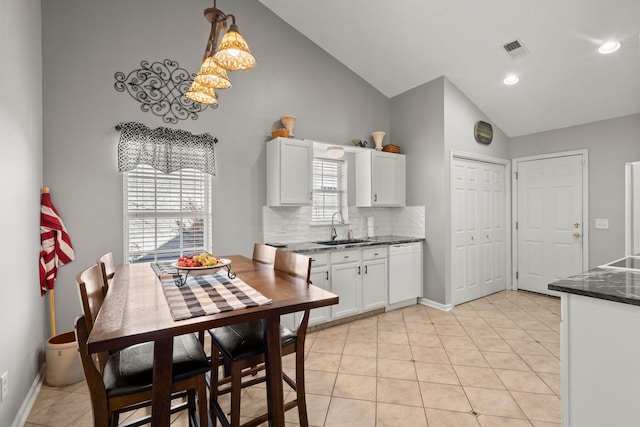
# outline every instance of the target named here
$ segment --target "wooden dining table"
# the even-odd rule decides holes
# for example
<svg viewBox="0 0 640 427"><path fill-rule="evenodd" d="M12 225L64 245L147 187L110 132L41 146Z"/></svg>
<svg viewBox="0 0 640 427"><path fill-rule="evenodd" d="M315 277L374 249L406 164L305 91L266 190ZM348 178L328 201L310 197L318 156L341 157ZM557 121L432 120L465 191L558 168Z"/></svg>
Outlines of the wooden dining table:
<svg viewBox="0 0 640 427"><path fill-rule="evenodd" d="M266 347L265 361L267 380L267 397L270 426L284 426L284 401L280 336L280 315L331 305L338 303L338 296L299 279L275 270L268 266L239 255L224 257L231 260L231 270L244 282L271 300L270 304L240 309L175 321L172 316L159 279L149 263L130 264L117 267L112 284L95 321L87 343L89 353L117 350L131 345L154 341L154 355L152 417L152 426L169 426L170 420L173 338L180 335L205 331L212 328L259 319L265 319Z"/></svg>

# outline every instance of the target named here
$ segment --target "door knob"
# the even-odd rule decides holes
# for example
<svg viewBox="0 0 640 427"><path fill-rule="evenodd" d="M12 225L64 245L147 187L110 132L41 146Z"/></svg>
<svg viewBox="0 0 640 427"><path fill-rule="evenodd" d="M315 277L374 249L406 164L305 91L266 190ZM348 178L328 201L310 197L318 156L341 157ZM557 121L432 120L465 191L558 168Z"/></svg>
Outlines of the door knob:
<svg viewBox="0 0 640 427"><path fill-rule="evenodd" d="M580 228L580 224L579 223L575 223L574 226L574 228Z"/></svg>
<svg viewBox="0 0 640 427"><path fill-rule="evenodd" d="M581 236L581 234L577 232L575 232L574 234L573 232L573 237L576 238L582 237Z"/></svg>

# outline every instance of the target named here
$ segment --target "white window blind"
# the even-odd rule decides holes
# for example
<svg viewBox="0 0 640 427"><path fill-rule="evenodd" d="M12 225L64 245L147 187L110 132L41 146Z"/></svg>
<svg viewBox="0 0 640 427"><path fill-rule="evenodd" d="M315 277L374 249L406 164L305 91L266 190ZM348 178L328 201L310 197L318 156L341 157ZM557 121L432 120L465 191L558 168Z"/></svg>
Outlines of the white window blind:
<svg viewBox="0 0 640 427"><path fill-rule="evenodd" d="M125 230L125 258L129 263L174 260L180 256L203 252L210 249L211 202L210 197L211 175L192 169L183 169L167 174L146 165L140 165L125 174L124 190Z"/></svg>
<svg viewBox="0 0 640 427"><path fill-rule="evenodd" d="M346 181L343 176L343 161L338 161L319 158L314 158L313 163L313 194L312 223L326 223L331 222L331 217L335 212L343 209L345 192L343 186Z"/></svg>

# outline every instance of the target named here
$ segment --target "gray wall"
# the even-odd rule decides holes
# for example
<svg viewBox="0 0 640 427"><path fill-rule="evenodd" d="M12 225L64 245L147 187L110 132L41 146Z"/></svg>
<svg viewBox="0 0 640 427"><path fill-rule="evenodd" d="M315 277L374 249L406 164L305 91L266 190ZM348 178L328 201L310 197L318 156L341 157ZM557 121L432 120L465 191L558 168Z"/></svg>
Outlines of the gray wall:
<svg viewBox="0 0 640 427"><path fill-rule="evenodd" d="M490 121L456 86L444 76L395 97L391 99L391 127L395 142L407 156L407 205L425 205L426 238L424 254L424 297L440 304L448 304L450 300L450 246L449 157L452 150L504 159L508 159L508 138L498 127L494 125L494 139L491 145L478 144L473 137L473 127L478 120Z"/></svg>
<svg viewBox="0 0 640 427"><path fill-rule="evenodd" d="M139 67L140 60L159 61L170 58L189 70L198 70L210 28L202 12L213 3L209 0L190 1L162 0L111 1L49 0L43 3L44 175L71 236L77 255L76 261L62 268L59 276L57 298L59 328L71 328L73 319L81 312L74 280L76 273L89 266L102 253L112 251L118 264L123 261L122 221L122 177L116 167L116 146L119 134L114 130L115 123L132 120L151 127L168 126L151 113L144 113L128 94L116 92L113 86L115 71L128 72ZM262 239L262 207L266 201L266 159L263 142L269 138L273 123L284 113L298 116L294 131L296 137L345 144L379 129L390 134L390 101L255 0L237 1L219 0L217 7L236 16L240 32L245 36L258 62L255 70L229 74L234 87L220 93L220 108L202 112L198 119L181 121L175 126L196 133L209 132L220 140L216 147L217 174L213 187L213 250L215 254L250 254L254 242Z"/></svg>
<svg viewBox="0 0 640 427"><path fill-rule="evenodd" d="M38 270L40 243L39 232L40 190L42 183L42 122L40 0L1 0L0 5L0 57L2 61L0 68L0 157L4 160L0 173L0 197L3 207L0 211L0 221L3 225L2 240L0 247L0 269L3 273L0 289L0 373L9 372L9 395L0 405L0 426L11 425L43 363L44 342L48 336L46 305L47 299L40 296Z"/></svg>
<svg viewBox="0 0 640 427"><path fill-rule="evenodd" d="M513 138L510 141L510 156L513 158L579 149L588 149L589 193L589 265L593 267L615 259L624 256L624 163L640 160L640 114L591 123L573 127ZM595 218L609 218L610 229L606 230L595 230Z"/></svg>

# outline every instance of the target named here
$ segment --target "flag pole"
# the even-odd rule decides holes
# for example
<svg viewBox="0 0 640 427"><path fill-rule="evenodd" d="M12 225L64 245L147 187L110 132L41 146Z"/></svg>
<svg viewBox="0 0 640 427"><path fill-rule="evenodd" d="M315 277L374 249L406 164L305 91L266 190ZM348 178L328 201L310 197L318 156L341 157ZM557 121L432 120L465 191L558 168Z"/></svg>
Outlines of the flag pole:
<svg viewBox="0 0 640 427"><path fill-rule="evenodd" d="M55 336L56 334L55 311L55 301L54 290L50 288L49 293L49 300L50 316L51 332L51 336ZM43 187L43 193L49 193L50 191L49 187Z"/></svg>

